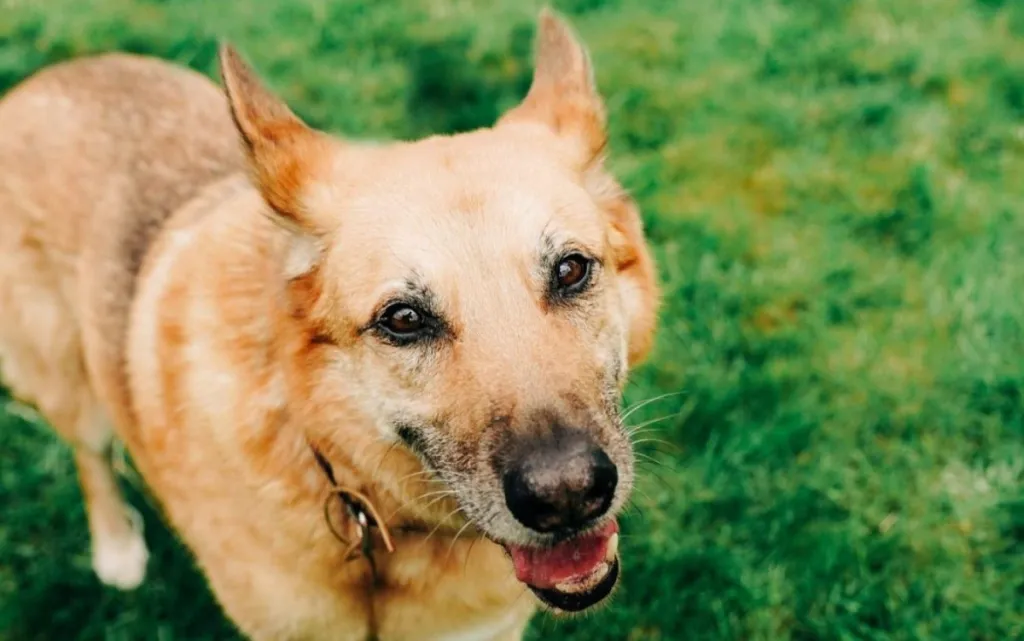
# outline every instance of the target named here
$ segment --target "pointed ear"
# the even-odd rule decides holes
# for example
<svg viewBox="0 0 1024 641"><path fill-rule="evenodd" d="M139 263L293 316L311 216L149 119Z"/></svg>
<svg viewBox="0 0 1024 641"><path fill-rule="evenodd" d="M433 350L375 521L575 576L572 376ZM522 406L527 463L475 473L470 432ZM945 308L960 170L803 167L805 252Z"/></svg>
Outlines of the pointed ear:
<svg viewBox="0 0 1024 641"><path fill-rule="evenodd" d="M531 121L544 124L568 144L575 159L582 165L586 165L600 155L606 143L604 105L597 91L588 53L567 23L549 8L543 8L540 14L536 46L534 76L529 92L521 104L504 115L499 123Z"/></svg>
<svg viewBox="0 0 1024 641"><path fill-rule="evenodd" d="M251 174L264 199L278 214L279 221L287 226L308 229L311 221L306 220L301 201L302 191L327 155L328 141L325 135L310 128L295 115L287 105L267 88L231 45L223 43L219 50L220 70L232 115L247 152Z"/></svg>

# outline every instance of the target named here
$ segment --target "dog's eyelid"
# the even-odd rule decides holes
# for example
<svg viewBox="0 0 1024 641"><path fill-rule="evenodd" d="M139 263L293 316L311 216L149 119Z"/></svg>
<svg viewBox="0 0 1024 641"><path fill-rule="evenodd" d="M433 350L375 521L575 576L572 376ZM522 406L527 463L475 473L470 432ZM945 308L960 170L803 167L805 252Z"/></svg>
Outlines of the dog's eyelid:
<svg viewBox="0 0 1024 641"><path fill-rule="evenodd" d="M392 297L384 299L377 307L368 322L359 329L360 335L370 332L382 339L386 343L400 347L410 346L414 344L432 342L442 338L453 338L454 334L451 327L429 296L421 295L427 290L419 289L414 293L401 292ZM416 331L404 334L388 327L388 316L397 308L407 308L416 313L422 323L421 328Z"/></svg>
<svg viewBox="0 0 1024 641"><path fill-rule="evenodd" d="M379 304L375 309L368 325L369 328L380 322L386 315L388 311L398 306L403 306L410 307L429 319L440 319L440 315L435 310L429 301L414 297L400 295L395 297L386 299Z"/></svg>
<svg viewBox="0 0 1024 641"><path fill-rule="evenodd" d="M560 242L554 242L553 239L547 238L544 244L544 263L553 265L573 254L579 254L590 260L602 265L604 264L604 260L597 248L591 246L590 244L573 239Z"/></svg>

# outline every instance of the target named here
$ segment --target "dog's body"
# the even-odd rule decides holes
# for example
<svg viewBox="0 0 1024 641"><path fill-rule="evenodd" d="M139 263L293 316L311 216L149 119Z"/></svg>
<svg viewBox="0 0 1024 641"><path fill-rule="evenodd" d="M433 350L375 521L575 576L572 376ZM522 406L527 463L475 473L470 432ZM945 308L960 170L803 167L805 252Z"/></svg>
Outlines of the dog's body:
<svg viewBox="0 0 1024 641"><path fill-rule="evenodd" d="M229 50L223 70L232 110L217 87L197 74L144 58L110 55L58 65L25 82L0 103L0 328L0 367L14 395L34 404L74 447L92 532L94 567L102 580L127 589L142 580L147 558L140 531L126 514L105 455L112 430L125 441L144 478L193 552L229 616L253 639L518 640L536 604L521 579L566 571L558 559L531 560L526 545L566 546L544 525L521 526L502 510L523 466L505 459L534 441L519 434L558 432L557 443L586 442L617 470L601 506L580 517L580 532L602 526L625 499L632 467L627 442L615 422L589 407L611 405L627 364L649 348L656 294L635 208L594 160L600 149L584 99L556 107L551 131L543 123L556 72L589 70L566 29L549 16L532 97L495 129L393 146L342 146L304 127L260 85ZM530 270L504 247L511 237L533 243L555 221L579 237L573 246L598 254L588 314L561 321L497 278L530 279ZM376 548L376 574L364 558L350 559L324 519L331 484L313 455L314 446L332 466L338 484L365 493L394 536L394 554ZM425 307L400 306L393 316L362 326L355 320L373 313L382 288L404 277L387 271L392 262L413 265L417 292L431 288L429 318L454 338L429 337L431 352L409 353L410 321L429 315ZM327 517L351 541L359 531L339 502L329 501ZM594 424L586 430L524 427L541 410L546 424ZM613 564L614 544L603 534L593 551ZM515 218L492 225L493 207L516 208ZM472 330L482 318L496 333L478 337ZM329 219L347 210L343 236ZM564 402L546 400L557 387Z"/></svg>

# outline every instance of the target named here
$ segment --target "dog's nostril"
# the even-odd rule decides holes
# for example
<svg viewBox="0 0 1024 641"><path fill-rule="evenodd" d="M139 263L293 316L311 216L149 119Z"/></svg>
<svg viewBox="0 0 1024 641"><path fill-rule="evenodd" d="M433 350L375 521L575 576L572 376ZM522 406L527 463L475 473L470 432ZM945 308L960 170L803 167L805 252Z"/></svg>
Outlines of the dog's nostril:
<svg viewBox="0 0 1024 641"><path fill-rule="evenodd" d="M596 449L593 455L592 475L593 479L588 494L589 498L604 496L613 493L618 479L617 468L604 451L600 449Z"/></svg>
<svg viewBox="0 0 1024 641"><path fill-rule="evenodd" d="M604 514L612 503L618 479L617 468L604 451L588 444L562 442L534 449L508 467L503 477L503 481L506 503L514 517L524 525L536 531L543 532L581 528Z"/></svg>

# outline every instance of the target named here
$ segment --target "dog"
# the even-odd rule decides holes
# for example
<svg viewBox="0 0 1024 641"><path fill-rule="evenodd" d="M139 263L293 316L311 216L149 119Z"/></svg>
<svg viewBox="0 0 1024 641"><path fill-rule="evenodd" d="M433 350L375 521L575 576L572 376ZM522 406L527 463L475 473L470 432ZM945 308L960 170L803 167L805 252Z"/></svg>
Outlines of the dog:
<svg viewBox="0 0 1024 641"><path fill-rule="evenodd" d="M129 590L144 580L148 554L138 521L121 496L108 455L113 438L121 440L171 525L194 555L221 607L244 635L256 640L519 640L537 607L572 613L593 607L612 593L620 573L617 515L628 501L635 474L633 452L618 410L627 373L651 348L660 303L655 268L636 204L605 167L605 113L586 50L564 19L547 9L539 15L534 76L526 97L489 128L399 143L349 140L309 127L263 82L230 44L220 45L222 89L198 73L147 57L113 53L58 63L21 82L0 103L0 365L13 396L36 407L72 447L89 520L93 569L103 583Z"/></svg>

